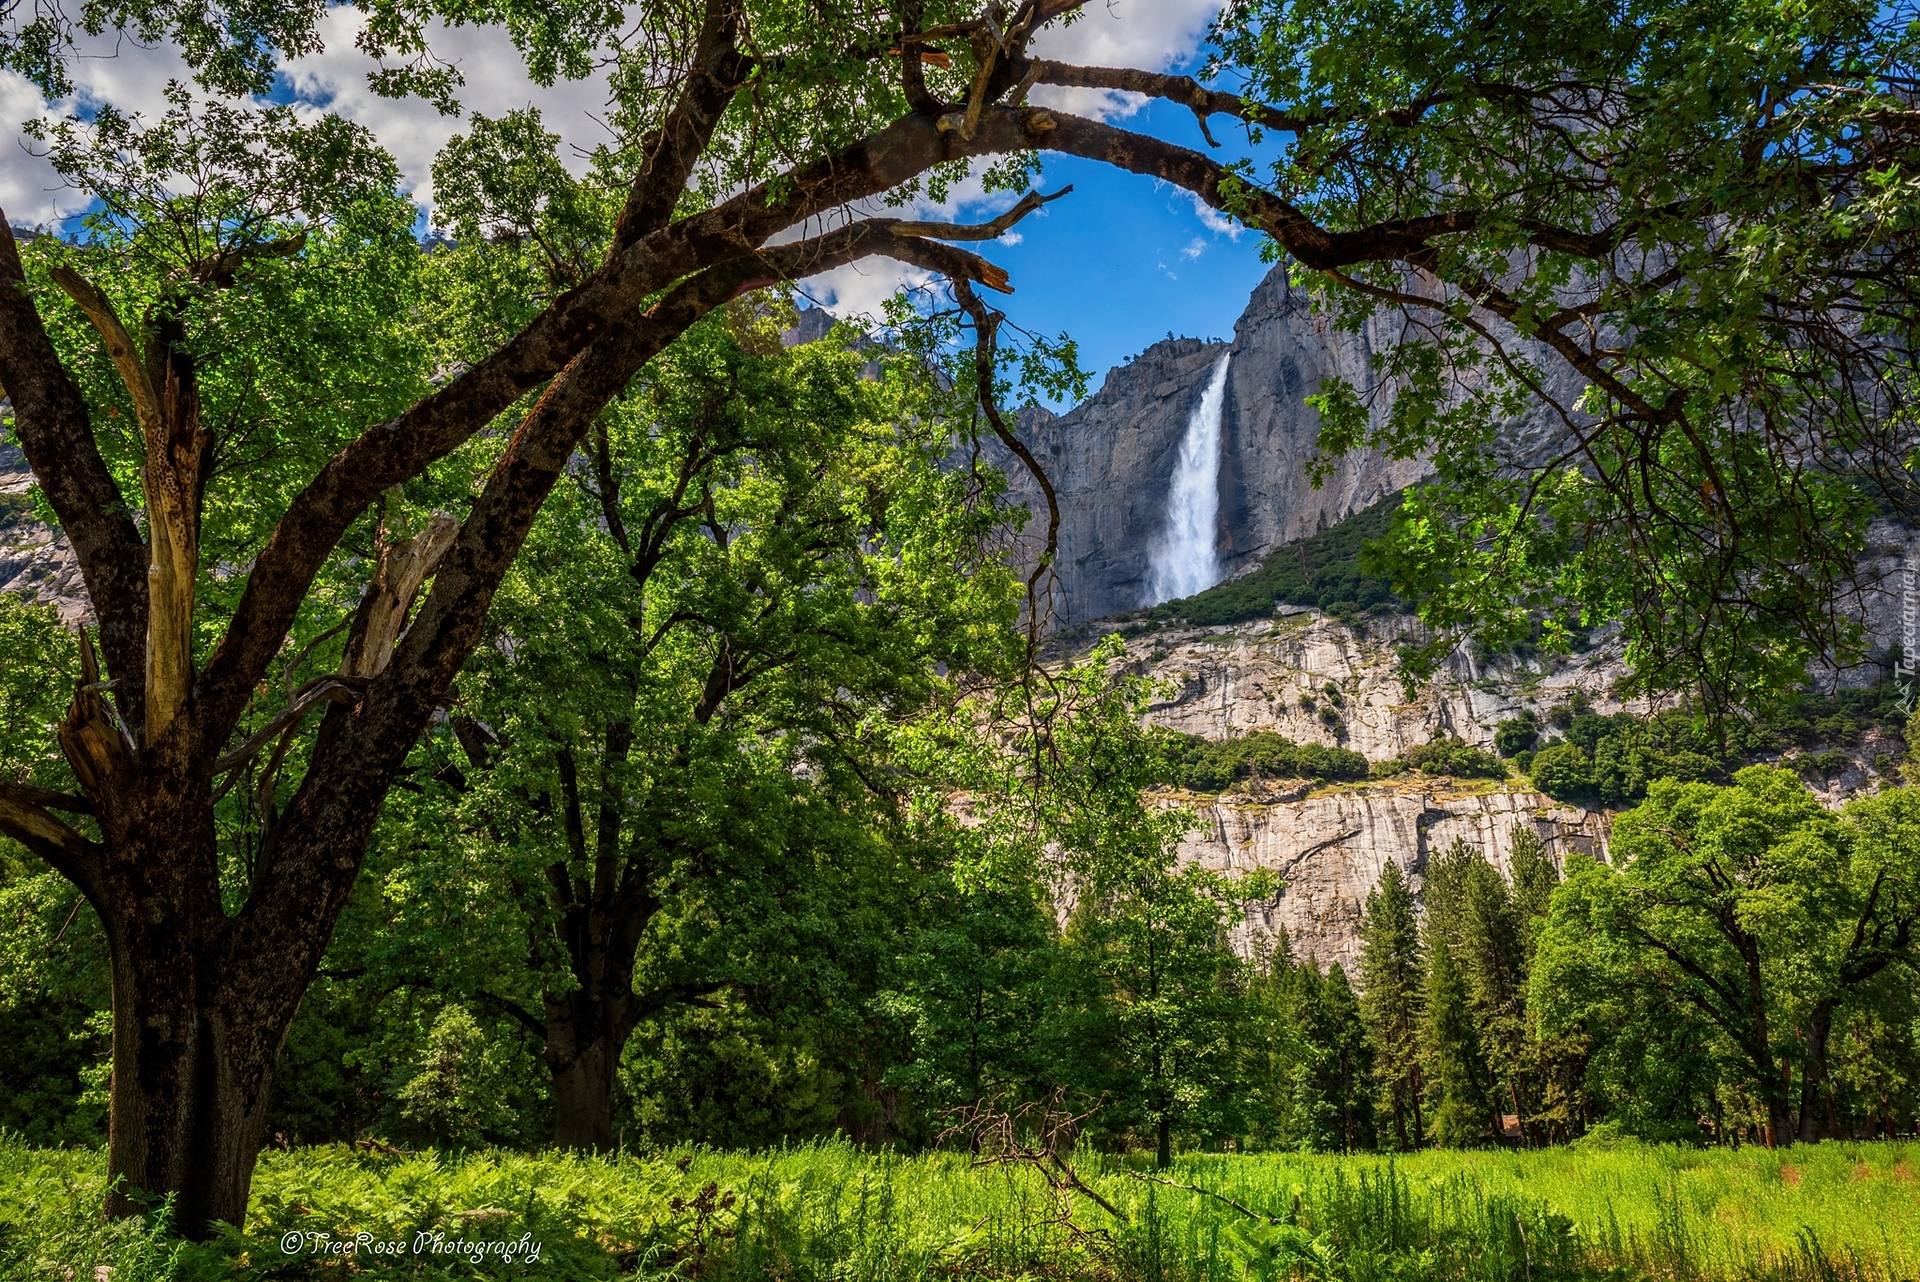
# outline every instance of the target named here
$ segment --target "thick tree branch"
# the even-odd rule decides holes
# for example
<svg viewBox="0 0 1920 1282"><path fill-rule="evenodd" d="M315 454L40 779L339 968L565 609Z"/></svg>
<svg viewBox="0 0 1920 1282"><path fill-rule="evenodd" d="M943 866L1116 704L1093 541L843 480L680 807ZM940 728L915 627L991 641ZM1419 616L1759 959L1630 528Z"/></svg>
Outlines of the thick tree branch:
<svg viewBox="0 0 1920 1282"><path fill-rule="evenodd" d="M132 726L142 725L147 603L147 552L125 500L99 452L81 391L61 363L36 310L12 233L0 211L0 379L15 407L15 434L47 498L77 554L111 673L120 683L116 695L122 712Z"/></svg>
<svg viewBox="0 0 1920 1282"><path fill-rule="evenodd" d="M1074 65L1046 59L1032 59L1021 68L1023 78L1055 86L1128 92L1166 100L1191 109L1205 132L1207 117L1216 114L1230 115L1262 127L1294 132L1327 124L1334 118L1323 113L1292 114L1231 94L1205 88L1192 78L1133 69Z"/></svg>
<svg viewBox="0 0 1920 1282"><path fill-rule="evenodd" d="M0 781L0 800L78 815L90 815L94 813L93 805L87 798L40 788L30 785Z"/></svg>
<svg viewBox="0 0 1920 1282"><path fill-rule="evenodd" d="M81 889L91 901L95 899L99 884L99 849L79 832L38 805L15 799L0 790L0 833L16 841L47 862Z"/></svg>
<svg viewBox="0 0 1920 1282"><path fill-rule="evenodd" d="M708 0L682 96L660 130L629 190L628 198L616 221L609 255L618 255L641 237L665 227L724 110L752 70L752 61L736 49L743 13L740 0Z"/></svg>

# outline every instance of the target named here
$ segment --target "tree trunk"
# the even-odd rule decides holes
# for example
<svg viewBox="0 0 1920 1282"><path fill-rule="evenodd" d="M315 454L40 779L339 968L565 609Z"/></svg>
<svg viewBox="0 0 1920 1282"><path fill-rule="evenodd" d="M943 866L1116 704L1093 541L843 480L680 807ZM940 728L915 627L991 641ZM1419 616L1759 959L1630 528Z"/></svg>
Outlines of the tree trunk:
<svg viewBox="0 0 1920 1282"><path fill-rule="evenodd" d="M554 1142L561 1148L592 1152L611 1152L614 1137L613 1116L619 1062L626 1043L637 1023L636 1003L631 992L632 959L629 954L624 964L595 969L601 973L582 976L582 987L545 1000L546 1045L543 1053L549 1065L554 1096Z"/></svg>
<svg viewBox="0 0 1920 1282"><path fill-rule="evenodd" d="M310 972L310 952L295 941L262 956L239 953L235 930L220 904L210 806L154 789L134 812L147 839L112 846L106 862L117 874L95 901L109 936L113 1016L108 1215L124 1215L152 1209L172 1194L172 1230L195 1239L208 1237L215 1222L244 1224L251 1176L265 1127L277 1059Z"/></svg>
<svg viewBox="0 0 1920 1282"><path fill-rule="evenodd" d="M611 1046L609 1038L601 1038L575 1056L565 1067L554 1066L552 1073L555 1143L562 1148L606 1153L613 1148L613 1107L621 1046Z"/></svg>
<svg viewBox="0 0 1920 1282"><path fill-rule="evenodd" d="M107 1214L126 1215L154 1208L165 1190L174 1192L171 1228L198 1240L209 1236L215 1222L243 1225L255 1160L263 1137L278 1052L297 1005L297 997L275 1009L237 1009L217 990L207 994L196 980L194 958L151 953L114 961L114 1022Z"/></svg>
<svg viewBox="0 0 1920 1282"><path fill-rule="evenodd" d="M1781 1075L1778 1082L1769 1086L1763 1077L1768 1113L1768 1119L1765 1140L1769 1149L1790 1144L1795 1136L1789 1101L1792 1079L1792 1066L1790 1058L1783 1057L1781 1064Z"/></svg>
<svg viewBox="0 0 1920 1282"><path fill-rule="evenodd" d="M1818 1121L1820 1092L1827 1079L1827 1055L1834 1010L1834 1000L1830 998L1816 1005L1810 1015L1808 1031L1808 1049L1802 1069L1798 1138L1803 1143L1815 1142L1820 1138Z"/></svg>
<svg viewBox="0 0 1920 1282"><path fill-rule="evenodd" d="M1156 1165L1157 1169L1165 1170L1171 1165L1170 1119L1164 1112L1157 1121L1157 1134Z"/></svg>

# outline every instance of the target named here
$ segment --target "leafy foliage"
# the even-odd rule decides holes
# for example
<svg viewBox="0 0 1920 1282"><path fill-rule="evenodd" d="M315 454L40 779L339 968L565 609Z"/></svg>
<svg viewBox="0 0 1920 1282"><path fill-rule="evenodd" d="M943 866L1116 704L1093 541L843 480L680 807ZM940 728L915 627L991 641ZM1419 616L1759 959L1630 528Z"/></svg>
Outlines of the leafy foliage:
<svg viewBox="0 0 1920 1282"><path fill-rule="evenodd" d="M1915 252L1913 137L1903 123L1916 37L1907 12L1842 0L1787 12L1770 3L1535 4L1411 10L1393 0L1339 9L1266 0L1232 8L1216 25L1216 70L1242 73L1254 99L1288 106L1297 134L1264 174L1267 185L1326 227L1361 230L1391 218L1454 229L1403 261L1298 277L1349 330L1390 315L1402 337L1362 380L1329 379L1311 400L1322 416L1322 474L1359 445L1431 460L1435 480L1412 490L1384 563L1430 623L1504 647L1546 615L1625 624L1634 679L1644 691L1694 690L1717 711L1797 687L1813 654L1858 657L1858 625L1839 606L1882 500L1911 511L1910 356L1917 306L1909 274L1884 270ZM1508 436L1507 426L1530 405L1542 405L1559 443L1540 449Z"/></svg>
<svg viewBox="0 0 1920 1282"><path fill-rule="evenodd" d="M1396 760L1375 766L1375 775L1389 775L1402 768L1418 770L1429 775L1446 777L1504 779L1509 773L1504 763L1495 755L1470 745L1455 737L1441 737L1407 750Z"/></svg>
<svg viewBox="0 0 1920 1282"><path fill-rule="evenodd" d="M1622 1142L1572 1153L1428 1153L1392 1156L1184 1154L1166 1175L1182 1188L1150 1183L1136 1164L1086 1149L1069 1155L1079 1176L1120 1213L1115 1217L1077 1196L1063 1224L1058 1202L1026 1172L974 1168L969 1153L879 1154L839 1142L747 1153L682 1148L605 1158L504 1152L406 1154L327 1147L264 1154L250 1223L205 1246L185 1246L139 1220L102 1222L92 1210L104 1172L97 1153L38 1151L0 1140L0 1269L55 1267L81 1276L100 1264L141 1282L235 1281L333 1270L302 1242L290 1257L279 1241L288 1232L411 1244L420 1233L479 1243L539 1242L539 1260L364 1254L352 1259L355 1275L378 1279L700 1277L729 1282L840 1274L902 1282L1045 1276L1176 1276L1195 1282L1236 1282L1266 1267L1302 1271L1363 1258L1410 1282L1466 1282L1491 1276L1574 1282L1598 1276L1694 1276L1706 1282L1812 1282L1841 1271L1877 1282L1913 1272L1918 1209L1902 1172L1920 1160L1912 1142L1832 1145L1783 1154L1756 1147L1705 1150ZM1607 1206L1607 1215L1571 1217L1557 1208Z"/></svg>
<svg viewBox="0 0 1920 1282"><path fill-rule="evenodd" d="M1843 689L1825 696L1799 691L1755 716L1726 719L1714 726L1687 709L1667 710L1645 718L1624 712L1606 716L1592 713L1583 700L1572 700L1551 710L1547 721L1555 736L1526 760L1534 787L1559 800L1618 807L1641 800L1655 780L1723 782L1742 766L1792 753L1795 764L1815 778L1831 776L1853 760L1839 749L1859 744L1865 735L1877 729L1883 736L1904 735L1907 716L1897 688L1889 681L1871 687ZM1826 754L1804 751L1828 744Z"/></svg>
<svg viewBox="0 0 1920 1282"><path fill-rule="evenodd" d="M1297 744L1273 731L1258 731L1222 739L1209 739L1196 735L1172 733L1166 737L1165 760L1156 777L1158 781L1191 791L1218 792L1240 782L1259 779L1306 779L1325 782L1358 780L1367 777L1369 766L1363 755L1348 749L1319 744Z"/></svg>

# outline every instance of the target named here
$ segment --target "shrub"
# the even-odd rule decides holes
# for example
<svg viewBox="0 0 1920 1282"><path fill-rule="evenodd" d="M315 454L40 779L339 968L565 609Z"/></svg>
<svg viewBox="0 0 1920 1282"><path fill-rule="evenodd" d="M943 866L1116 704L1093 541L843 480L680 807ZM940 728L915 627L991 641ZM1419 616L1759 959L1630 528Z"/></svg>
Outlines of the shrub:
<svg viewBox="0 0 1920 1282"><path fill-rule="evenodd" d="M1492 754L1467 744L1457 738L1441 738L1403 753L1406 764L1427 774L1469 778L1503 779L1507 777L1508 769L1500 759Z"/></svg>
<svg viewBox="0 0 1920 1282"><path fill-rule="evenodd" d="M1853 764L1851 756L1843 751L1835 749L1813 754L1804 754L1798 758L1796 763L1802 776L1823 781L1838 776Z"/></svg>
<svg viewBox="0 0 1920 1282"><path fill-rule="evenodd" d="M1587 755L1577 746L1567 743L1555 743L1540 750L1531 761L1530 777L1534 787L1539 791L1558 800L1575 801L1590 791L1592 782Z"/></svg>
<svg viewBox="0 0 1920 1282"><path fill-rule="evenodd" d="M1574 718L1591 712L1591 703L1584 691L1574 689L1565 701L1549 710L1547 720L1551 726L1564 730L1570 725Z"/></svg>
<svg viewBox="0 0 1920 1282"><path fill-rule="evenodd" d="M1532 711L1525 711L1518 717L1500 722L1495 731L1495 748L1499 755L1506 758L1515 758L1519 753L1531 751L1538 746L1539 734L1539 724Z"/></svg>
<svg viewBox="0 0 1920 1282"><path fill-rule="evenodd" d="M1297 744L1273 731L1261 731L1222 740L1208 740L1197 735L1179 734L1167 736L1160 782L1195 791L1222 791L1238 782L1256 778L1296 778L1326 781L1347 781L1367 778L1369 767L1363 755L1347 749L1318 744Z"/></svg>

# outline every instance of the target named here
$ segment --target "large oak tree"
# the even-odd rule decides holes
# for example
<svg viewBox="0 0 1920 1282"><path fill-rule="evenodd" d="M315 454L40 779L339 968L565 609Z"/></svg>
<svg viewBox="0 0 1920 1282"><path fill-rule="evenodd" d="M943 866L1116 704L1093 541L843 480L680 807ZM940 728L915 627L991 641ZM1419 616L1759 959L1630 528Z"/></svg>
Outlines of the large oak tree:
<svg viewBox="0 0 1920 1282"><path fill-rule="evenodd" d="M113 1210L171 1191L188 1232L242 1216L280 1044L354 880L382 801L479 636L493 595L549 491L609 399L703 314L757 285L883 254L946 275L984 345L997 322L968 284L1005 288L1004 273L948 241L995 236L870 214L872 198L937 188L989 157L999 186L1021 187L1041 151L1080 156L1175 184L1259 229L1341 308L1400 311L1409 324L1378 388L1323 388L1331 449L1366 442L1434 456L1442 485L1406 529L1409 575L1433 587L1436 622L1565 606L1630 621L1636 658L1652 679L1733 693L1852 639L1836 612L1876 494L1903 499L1916 129L1907 19L1868 0L1777 6L1757 0L1544 0L1456 5L1240 3L1221 18L1219 76L1245 96L1179 77L1035 57L1034 34L1077 13L1078 0L810 5L721 0L643 6L365 3L364 48L383 61L375 88L447 99L455 73L431 54L428 19L501 23L543 80L607 68L619 185L603 222L526 312L466 361L432 365L379 318L313 335L290 328L260 381L299 365L311 397L335 374L350 413L285 443L278 483L244 492L222 472L223 451L314 409L308 400L209 416L249 401L208 338L250 298L326 285L329 256L405 252L374 214L394 179L353 129L215 104L150 127L111 114L46 138L67 175L106 206L97 253L55 262L0 231L0 376L43 496L77 551L99 626L59 737L75 788L0 790L0 826L81 887L111 939L114 998ZM280 0L103 0L70 18L57 3L0 10L0 62L63 94L76 41L91 31L174 41L214 93L264 93L279 59L317 49L323 6ZM1027 101L1040 84L1138 92L1192 108L1201 136L1221 114L1284 141L1273 171ZM400 537L357 538L384 497L456 455L486 459L459 511ZM304 626L356 571L363 585L337 671L294 683ZM1544 457L1497 449L1503 416L1569 382L1588 390ZM241 771L257 797L244 870L223 877L216 803ZM507 201L534 156L478 149L477 200ZM398 362L391 409L348 375ZM209 507L241 512L258 537L235 547Z"/></svg>

